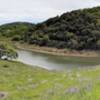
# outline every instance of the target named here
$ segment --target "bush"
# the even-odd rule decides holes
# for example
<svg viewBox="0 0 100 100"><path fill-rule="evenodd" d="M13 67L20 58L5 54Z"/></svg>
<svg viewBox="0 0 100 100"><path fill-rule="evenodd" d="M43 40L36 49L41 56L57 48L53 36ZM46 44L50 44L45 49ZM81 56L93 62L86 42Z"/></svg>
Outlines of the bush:
<svg viewBox="0 0 100 100"><path fill-rule="evenodd" d="M6 65L3 65L4 68L8 68L9 66L5 64Z"/></svg>
<svg viewBox="0 0 100 100"><path fill-rule="evenodd" d="M20 41L21 39L22 38L18 35L16 35L11 39L14 41Z"/></svg>

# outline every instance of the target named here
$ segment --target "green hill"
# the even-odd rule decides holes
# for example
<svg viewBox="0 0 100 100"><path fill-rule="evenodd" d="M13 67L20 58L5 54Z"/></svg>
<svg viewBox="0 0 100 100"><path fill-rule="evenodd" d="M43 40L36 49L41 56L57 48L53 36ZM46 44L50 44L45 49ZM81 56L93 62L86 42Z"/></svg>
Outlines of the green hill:
<svg viewBox="0 0 100 100"><path fill-rule="evenodd" d="M21 36L26 33L27 33L28 30L34 26L33 24L24 22L14 22L16 23L12 23L1 25L0 28L0 35L7 37L12 37L17 35L18 37L18 35Z"/></svg>
<svg viewBox="0 0 100 100"><path fill-rule="evenodd" d="M57 16L53 18L51 18L42 23L37 24L35 25L27 23L14 23L1 26L0 31L1 34L3 34L3 36L11 36L12 38L12 40L22 41L26 42L30 44L35 44L41 46L52 47L59 48L63 49L63 48L79 50L100 50L100 7L94 7L96 8L91 8L87 9L79 10L74 11L65 13L60 16Z"/></svg>

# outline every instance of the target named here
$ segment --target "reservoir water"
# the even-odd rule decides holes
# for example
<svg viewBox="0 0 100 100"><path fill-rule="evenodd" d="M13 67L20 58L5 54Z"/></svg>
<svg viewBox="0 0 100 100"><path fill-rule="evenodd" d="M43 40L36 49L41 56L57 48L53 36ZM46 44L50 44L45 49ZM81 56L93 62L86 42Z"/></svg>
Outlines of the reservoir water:
<svg viewBox="0 0 100 100"><path fill-rule="evenodd" d="M19 54L18 61L22 62L26 64L37 66L51 70L65 70L73 68L77 68L80 67L78 68L92 67L100 65L100 57L90 57L92 58L88 57L68 57L58 56L46 54L39 53L27 51L22 50L18 50L18 56Z"/></svg>

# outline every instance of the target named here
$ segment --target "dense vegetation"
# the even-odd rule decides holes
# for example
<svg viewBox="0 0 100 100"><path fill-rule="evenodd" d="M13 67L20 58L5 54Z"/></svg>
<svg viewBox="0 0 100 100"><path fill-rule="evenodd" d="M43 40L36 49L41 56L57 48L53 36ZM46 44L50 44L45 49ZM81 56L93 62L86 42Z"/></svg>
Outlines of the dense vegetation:
<svg viewBox="0 0 100 100"><path fill-rule="evenodd" d="M7 57L3 59L14 59L18 57L18 55L16 51L13 46L8 43L4 42L5 41L0 41L0 59L3 57Z"/></svg>
<svg viewBox="0 0 100 100"><path fill-rule="evenodd" d="M75 70L68 70L65 72L48 71L43 69L37 68L22 64L23 63L14 62L0 61L0 100L100 100L100 67L96 67L91 69Z"/></svg>
<svg viewBox="0 0 100 100"><path fill-rule="evenodd" d="M21 40L22 38L23 36L24 38L25 33L28 33L29 29L32 29L33 25L34 24L22 22L15 22L17 23L13 23L2 25L0 27L0 36L3 36L9 38L14 37L12 38L16 37L15 41L17 38L17 40Z"/></svg>
<svg viewBox="0 0 100 100"><path fill-rule="evenodd" d="M7 37L11 36L14 41L20 41L26 42L30 44L35 44L41 46L53 47L60 48L65 48L79 50L84 50L82 49L89 50L100 50L100 7L95 7L95 8L79 10L74 11L70 12L68 12L60 16L55 17L47 20L47 21L35 25L27 23L15 23L4 25L0 27L0 34L4 35L2 36L7 36Z"/></svg>

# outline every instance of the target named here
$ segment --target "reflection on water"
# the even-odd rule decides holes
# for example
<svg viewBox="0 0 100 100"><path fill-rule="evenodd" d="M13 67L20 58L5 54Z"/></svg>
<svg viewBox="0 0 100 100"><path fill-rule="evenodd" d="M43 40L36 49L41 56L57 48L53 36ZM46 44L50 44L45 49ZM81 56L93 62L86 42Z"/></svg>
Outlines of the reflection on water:
<svg viewBox="0 0 100 100"><path fill-rule="evenodd" d="M87 58L85 57L69 57L57 56L46 54L39 53L26 51L20 50L18 50L18 54L19 56L18 61L22 62L26 64L34 65L44 68L54 70L63 70L77 67L81 68L89 66L92 67L90 66L100 65L100 57Z"/></svg>

